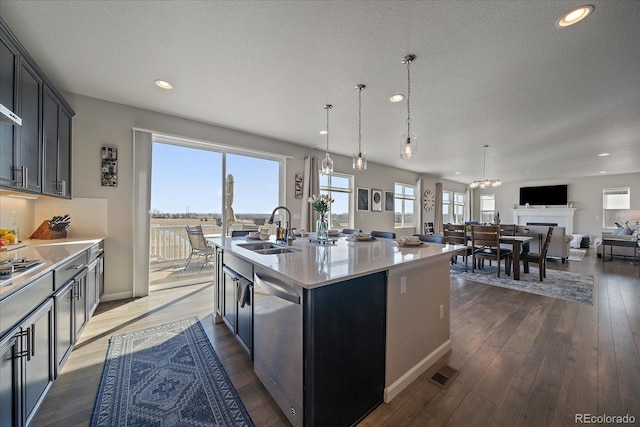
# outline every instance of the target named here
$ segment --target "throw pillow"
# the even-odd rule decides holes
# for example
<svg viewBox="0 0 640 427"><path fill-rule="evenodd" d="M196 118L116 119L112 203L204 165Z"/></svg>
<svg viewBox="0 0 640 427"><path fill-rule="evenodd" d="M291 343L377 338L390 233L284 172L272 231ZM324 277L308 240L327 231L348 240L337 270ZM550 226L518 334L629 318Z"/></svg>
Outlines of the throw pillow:
<svg viewBox="0 0 640 427"><path fill-rule="evenodd" d="M623 229L624 230L623 234L627 235L631 235L633 234L633 230L631 230L628 226Z"/></svg>
<svg viewBox="0 0 640 427"><path fill-rule="evenodd" d="M583 236L580 234L572 234L573 237L570 243L570 248L579 248Z"/></svg>
<svg viewBox="0 0 640 427"><path fill-rule="evenodd" d="M614 235L620 235L624 234L624 228L615 228L617 229L613 230L611 234Z"/></svg>

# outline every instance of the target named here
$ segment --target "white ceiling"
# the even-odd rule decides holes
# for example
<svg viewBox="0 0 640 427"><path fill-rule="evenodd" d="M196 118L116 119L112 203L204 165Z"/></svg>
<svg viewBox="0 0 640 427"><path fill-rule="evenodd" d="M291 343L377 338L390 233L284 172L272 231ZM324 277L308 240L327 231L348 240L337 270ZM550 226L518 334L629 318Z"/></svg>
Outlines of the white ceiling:
<svg viewBox="0 0 640 427"><path fill-rule="evenodd" d="M60 90L176 115L324 150L325 103L334 104L330 117L330 151L350 156L357 145L358 95L354 85L362 83L368 87L362 92L362 144L372 161L465 183L482 177L483 144L490 144L487 176L509 182L598 175L601 170L611 174L640 172L640 1L591 0L595 12L576 26L560 29L554 25L560 16L583 1L236 1L0 1L0 15ZM389 103L391 93L407 93L406 68L400 61L409 52L418 56L412 65L411 122L420 144L420 158L409 161L399 159L399 135L406 130L406 103ZM173 82L173 91L159 90L152 82L159 78ZM600 152L611 152L609 157L597 157Z"/></svg>

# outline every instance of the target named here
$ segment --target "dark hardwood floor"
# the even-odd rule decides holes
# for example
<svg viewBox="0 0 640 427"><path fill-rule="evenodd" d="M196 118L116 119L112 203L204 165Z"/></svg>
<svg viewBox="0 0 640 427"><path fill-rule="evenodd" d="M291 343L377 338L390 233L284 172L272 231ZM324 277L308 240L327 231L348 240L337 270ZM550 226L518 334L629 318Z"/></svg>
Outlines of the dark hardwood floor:
<svg viewBox="0 0 640 427"><path fill-rule="evenodd" d="M452 351L439 360L434 369L446 363L460 372L446 390L429 381L432 371L426 372L390 403L381 405L358 425L363 426L459 426L463 425L496 426L575 426L575 414L608 415L633 415L640 424L640 267L621 257L603 264L591 248L582 262L549 261L548 268L593 275L595 280L594 305L590 306L461 280L451 281L451 329ZM85 329L80 340L47 396L34 421L35 426L85 426L89 423L110 336L192 316L199 317L228 373L256 426L277 426L289 424L253 372L250 360L224 326L212 322L213 287L208 284L155 292L146 298L101 304Z"/></svg>

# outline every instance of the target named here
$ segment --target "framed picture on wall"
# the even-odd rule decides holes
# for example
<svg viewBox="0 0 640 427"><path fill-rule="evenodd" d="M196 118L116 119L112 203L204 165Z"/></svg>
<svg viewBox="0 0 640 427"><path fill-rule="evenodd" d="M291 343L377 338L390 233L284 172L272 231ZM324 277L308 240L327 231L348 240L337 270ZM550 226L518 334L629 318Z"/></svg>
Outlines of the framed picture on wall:
<svg viewBox="0 0 640 427"><path fill-rule="evenodd" d="M391 191L385 191L385 211L394 211L394 193Z"/></svg>
<svg viewBox="0 0 640 427"><path fill-rule="evenodd" d="M369 209L369 189L367 188L358 187L357 190L357 211L368 211Z"/></svg>
<svg viewBox="0 0 640 427"><path fill-rule="evenodd" d="M373 189L371 191L371 211L380 212L382 211L383 199L383 190Z"/></svg>

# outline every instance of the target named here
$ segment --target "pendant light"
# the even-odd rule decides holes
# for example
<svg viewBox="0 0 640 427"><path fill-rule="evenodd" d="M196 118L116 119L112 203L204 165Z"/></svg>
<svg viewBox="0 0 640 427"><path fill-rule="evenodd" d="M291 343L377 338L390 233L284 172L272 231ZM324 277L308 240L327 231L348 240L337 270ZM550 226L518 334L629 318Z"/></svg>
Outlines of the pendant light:
<svg viewBox="0 0 640 427"><path fill-rule="evenodd" d="M407 65L407 80L408 84L407 97L407 132L402 135L400 145L400 155L402 159L411 159L417 157L418 153L417 138L416 134L411 132L410 103L410 92L411 88L410 75L410 64L415 60L416 56L412 54L408 54L402 59L402 63Z"/></svg>
<svg viewBox="0 0 640 427"><path fill-rule="evenodd" d="M329 155L329 111L333 106L330 104L325 104L323 108L326 110L327 119L326 132L326 156L323 160L321 166L321 171L323 175L333 175L333 161Z"/></svg>
<svg viewBox="0 0 640 427"><path fill-rule="evenodd" d="M496 187L502 185L502 182L498 179L490 179L486 178L486 169L487 157L489 145L483 145L484 152L483 175L483 179L479 181L475 179L470 185L471 188L478 188L478 187L482 189L490 187Z"/></svg>
<svg viewBox="0 0 640 427"><path fill-rule="evenodd" d="M361 148L361 94L362 90L366 87L364 84L359 84L354 88L358 91L359 105L359 110L358 133L358 146L357 150L353 153L353 170L367 170L367 162L366 151Z"/></svg>

